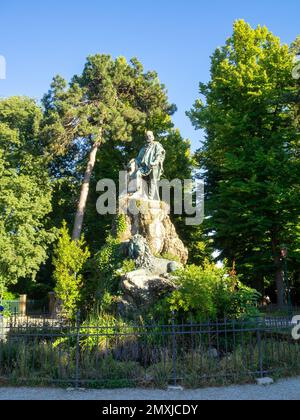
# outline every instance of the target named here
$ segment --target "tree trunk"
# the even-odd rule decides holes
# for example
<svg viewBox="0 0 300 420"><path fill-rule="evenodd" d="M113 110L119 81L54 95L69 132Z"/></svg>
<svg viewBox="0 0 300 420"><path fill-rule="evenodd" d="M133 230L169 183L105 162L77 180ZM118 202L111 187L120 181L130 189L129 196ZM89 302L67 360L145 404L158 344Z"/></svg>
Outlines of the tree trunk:
<svg viewBox="0 0 300 420"><path fill-rule="evenodd" d="M285 304L285 294L284 285L283 270L282 263L279 252L278 247L278 241L276 237L276 235L273 231L272 236L272 247L273 257L275 269L275 278L277 293L277 303L279 307L283 307Z"/></svg>
<svg viewBox="0 0 300 420"><path fill-rule="evenodd" d="M277 303L279 307L283 307L285 304L285 292L284 287L283 272L281 267L280 267L276 269L276 273L275 275L276 279L277 297Z"/></svg>
<svg viewBox="0 0 300 420"><path fill-rule="evenodd" d="M76 241L80 239L83 225L83 221L88 197L91 177L93 170L95 165L97 152L101 142L97 142L93 144L90 154L88 162L84 177L84 179L81 187L81 191L74 223L74 227L72 236L72 240Z"/></svg>

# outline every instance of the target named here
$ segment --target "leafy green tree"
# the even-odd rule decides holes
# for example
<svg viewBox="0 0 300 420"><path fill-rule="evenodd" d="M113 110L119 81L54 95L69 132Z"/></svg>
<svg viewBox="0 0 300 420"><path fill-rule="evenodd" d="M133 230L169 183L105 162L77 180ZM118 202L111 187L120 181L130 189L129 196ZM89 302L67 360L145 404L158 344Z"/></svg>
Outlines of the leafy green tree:
<svg viewBox="0 0 300 420"><path fill-rule="evenodd" d="M43 262L47 259L47 250L49 245L54 239L54 233L46 227L47 217L51 210L51 187L50 182L41 153L41 148L39 140L39 127L42 116L40 108L30 98L12 97L0 101L0 282L3 288L16 283L22 278L29 277L33 278Z"/></svg>
<svg viewBox="0 0 300 420"><path fill-rule="evenodd" d="M48 153L62 156L67 153L77 145L83 153L85 168L84 172L81 176L81 191L76 213L72 238L76 240L80 238L88 198L91 180L99 148L108 142L117 141L126 142L131 140L136 132L142 133L146 127L154 129L158 126L168 128L171 124L170 116L174 111L174 106L169 104L164 86L159 81L156 72L149 72L145 73L141 64L137 59L132 59L129 64L123 56L113 60L109 55L99 55L89 56L82 74L74 77L68 87L66 82L59 76L55 77L50 90L43 100L45 110L43 134L44 141L48 149Z"/></svg>
<svg viewBox="0 0 300 420"><path fill-rule="evenodd" d="M264 27L253 29L242 20L235 21L233 34L228 40L225 46L216 50L212 57L210 82L206 84L200 83L200 93L205 100L199 99L188 114L196 128L203 128L206 132L206 139L203 146L197 154L199 163L204 171L206 186L206 204L207 226L211 233L215 248L221 251L220 258L227 258L232 265L235 263L239 273L243 274L245 279L262 290L264 278L273 277L276 281L278 303L283 305L285 292L280 254L280 243L286 243L293 247L295 226L299 223L300 206L299 193L299 131L294 123L294 116L291 94L295 89L295 81L292 76L294 56L287 45L281 45L280 40Z"/></svg>
<svg viewBox="0 0 300 420"><path fill-rule="evenodd" d="M82 271L85 264L90 255L88 248L85 245L84 239L82 238L77 241L73 241L70 236L66 223L64 222L61 229L57 245L54 252L54 256L53 260L54 270L53 276L56 283L55 289L56 295L61 305L61 315L67 319L72 319L76 314L80 300L82 284L83 284Z"/></svg>
<svg viewBox="0 0 300 420"><path fill-rule="evenodd" d="M290 96L291 102L293 105L292 109L294 113L294 118L293 118L295 126L299 133L300 127L300 37L299 35L291 45L290 49L291 53L295 55L293 76L295 79L295 83L296 89L291 91ZM289 253L289 260L288 262L289 270L292 274L293 279L292 300L297 303L300 301L300 247L299 234L300 224L298 224L294 231L293 237L295 238L294 244L290 246ZM296 142L295 145L295 152L299 159L299 148Z"/></svg>
<svg viewBox="0 0 300 420"><path fill-rule="evenodd" d="M295 86L296 86L295 90L291 90L291 101L294 105L293 109L295 114L294 117L294 121L297 128L300 129L300 36L298 36L295 41L291 44L290 50L291 54L293 54L295 58L294 61L294 65L293 76L295 80Z"/></svg>
<svg viewBox="0 0 300 420"><path fill-rule="evenodd" d="M177 129L173 129L168 132L166 136L162 136L160 140L166 151L165 173L164 177L169 180L177 179L184 180L195 180L195 176L197 167L197 162L191 152L190 141L183 138L179 130ZM202 225L198 226L186 226L185 219L189 215L174 215L172 211L173 202L171 202L171 218L176 228L177 232L187 248L189 252L189 263L192 264L203 265L206 260L211 260L213 252L210 239L206 236Z"/></svg>

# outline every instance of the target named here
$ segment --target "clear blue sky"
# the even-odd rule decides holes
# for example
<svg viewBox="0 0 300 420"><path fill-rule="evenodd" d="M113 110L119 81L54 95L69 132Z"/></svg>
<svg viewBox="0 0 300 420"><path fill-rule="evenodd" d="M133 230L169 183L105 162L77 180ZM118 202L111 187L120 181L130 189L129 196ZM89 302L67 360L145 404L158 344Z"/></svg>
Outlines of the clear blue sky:
<svg viewBox="0 0 300 420"><path fill-rule="evenodd" d="M199 80L204 82L209 79L210 56L216 47L222 45L232 32L232 24L235 19L242 18L254 26L261 24L266 26L287 43L292 42L300 32L300 0L223 0L154 0L150 1L134 0L53 0L49 1L25 0L1 1L0 12L0 54L7 59L7 80L0 80L0 96L19 95L28 95L39 99L48 90L52 77L58 73L68 79L74 74L81 71L87 55L97 53L108 53L114 56L122 55L128 58L135 56L141 60L147 70L154 69L159 73L160 80L167 85L170 100L178 105L178 111L174 119L175 125L181 129L183 136L190 138L194 149L200 145L201 133L194 131L185 113L192 105L197 96Z"/></svg>

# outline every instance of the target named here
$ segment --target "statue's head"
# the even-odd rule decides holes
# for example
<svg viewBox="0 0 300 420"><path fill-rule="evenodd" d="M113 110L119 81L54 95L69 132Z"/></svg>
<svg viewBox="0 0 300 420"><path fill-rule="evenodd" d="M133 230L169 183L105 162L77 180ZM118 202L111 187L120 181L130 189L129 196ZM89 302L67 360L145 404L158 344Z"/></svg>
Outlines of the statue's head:
<svg viewBox="0 0 300 420"><path fill-rule="evenodd" d="M155 139L154 135L152 131L146 131L146 140L149 144L150 143L154 142Z"/></svg>

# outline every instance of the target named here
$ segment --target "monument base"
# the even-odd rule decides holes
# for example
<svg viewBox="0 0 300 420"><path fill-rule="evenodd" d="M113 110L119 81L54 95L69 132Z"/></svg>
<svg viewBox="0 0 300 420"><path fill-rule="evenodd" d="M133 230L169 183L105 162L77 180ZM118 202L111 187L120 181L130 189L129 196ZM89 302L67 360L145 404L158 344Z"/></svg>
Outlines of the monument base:
<svg viewBox="0 0 300 420"><path fill-rule="evenodd" d="M151 274L148 270L142 269L136 269L138 270L125 274L121 282L121 286L123 293L119 303L119 311L122 315L133 314L140 314L152 308L155 303L161 298L172 291L176 290L176 285L170 276L160 276Z"/></svg>
<svg viewBox="0 0 300 420"><path fill-rule="evenodd" d="M125 215L126 227L124 232L118 237L121 241L121 247L124 251L124 258L128 257L135 262L135 270L127 273L121 278L120 287L123 293L119 300L119 313L123 315L134 315L143 313L152 308L155 303L168 294L176 289L176 271L186 264L188 257L188 252L183 243L178 236L169 215L169 208L166 203L156 200L151 200L137 195L133 196L129 194L120 198L119 214Z"/></svg>
<svg viewBox="0 0 300 420"><path fill-rule="evenodd" d="M120 212L126 215L126 230L121 237L121 242L128 242L137 234L143 236L146 240L153 255L156 256L167 255L168 258L176 260L185 265L188 259L188 251L179 237L169 215L169 206L164 202L155 200L151 200L136 196L127 195L120 198Z"/></svg>

